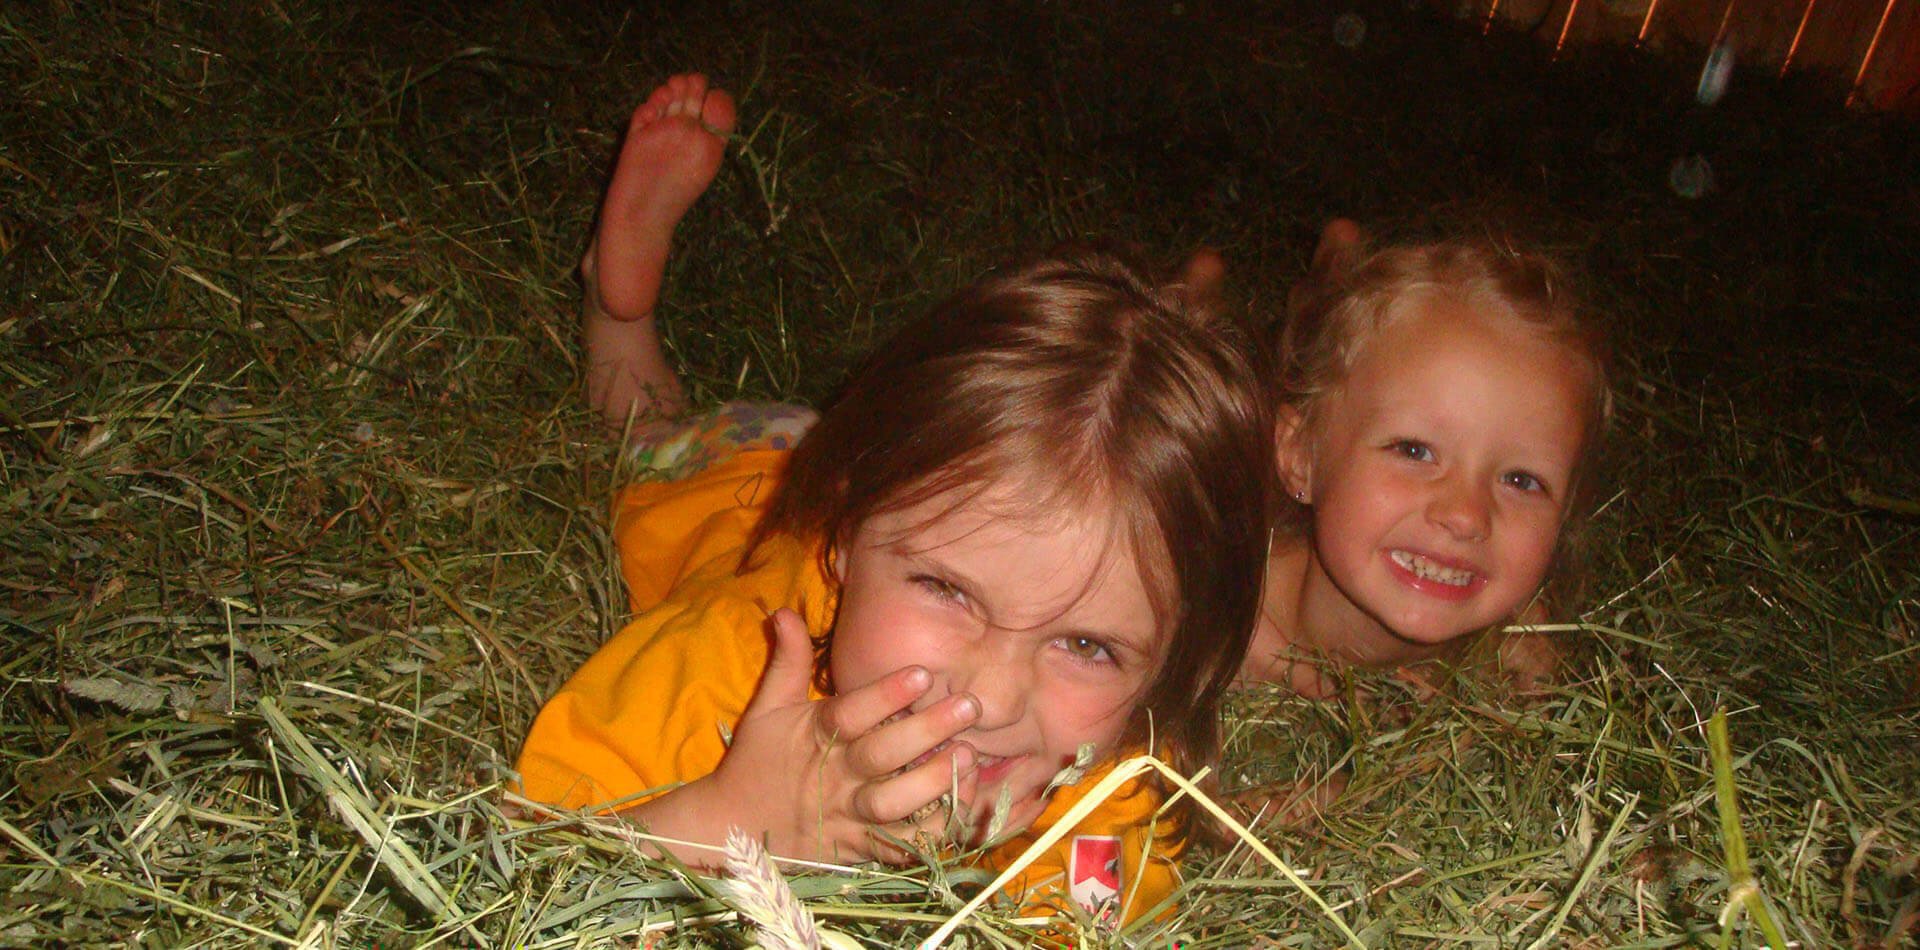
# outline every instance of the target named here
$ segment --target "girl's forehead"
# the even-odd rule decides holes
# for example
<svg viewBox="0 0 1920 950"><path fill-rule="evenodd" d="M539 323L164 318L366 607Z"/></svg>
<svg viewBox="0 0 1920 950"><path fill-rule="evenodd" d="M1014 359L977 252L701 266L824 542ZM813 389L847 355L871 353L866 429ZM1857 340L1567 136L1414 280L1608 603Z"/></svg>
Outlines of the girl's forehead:
<svg viewBox="0 0 1920 950"><path fill-rule="evenodd" d="M1405 332L1383 340L1358 361L1325 415L1325 424L1360 428L1391 427L1396 437L1468 437L1523 453L1533 464L1576 465L1591 433L1594 378L1577 351L1534 326L1510 320L1492 323L1472 314L1439 312L1410 319Z"/></svg>
<svg viewBox="0 0 1920 950"><path fill-rule="evenodd" d="M1027 566L1033 587L1044 578L1074 573L1087 595L1119 586L1140 590L1150 606L1156 629L1164 629L1176 597L1171 596L1171 568L1149 520L1130 517L1131 508L1100 488L1071 490L1057 479L1018 471L956 484L875 514L861 527L874 541L894 546L903 553L935 557L986 554L990 561ZM1038 551L1050 552L1050 560L1035 560L1025 556Z"/></svg>
<svg viewBox="0 0 1920 950"><path fill-rule="evenodd" d="M884 507L864 524L887 536L886 542L911 550L931 550L967 541L983 534L1003 543L1017 543L1019 539L1051 537L1070 529L1085 535L1101 534L1103 549L1111 549L1121 533L1115 506L1106 500L1104 493L1070 492L1049 480L1015 474L1003 474L994 477L934 482L930 488L908 493L898 503Z"/></svg>
<svg viewBox="0 0 1920 950"><path fill-rule="evenodd" d="M1577 366L1582 377L1591 377L1589 355L1548 326L1529 320L1503 300L1434 288L1411 294L1386 309L1372 326L1360 330L1346 348L1344 374L1338 382L1344 386L1362 367L1390 372L1398 366L1417 363L1443 349L1497 347L1513 361L1532 360L1547 354L1561 370ZM1581 380L1591 386L1596 381L1588 378Z"/></svg>

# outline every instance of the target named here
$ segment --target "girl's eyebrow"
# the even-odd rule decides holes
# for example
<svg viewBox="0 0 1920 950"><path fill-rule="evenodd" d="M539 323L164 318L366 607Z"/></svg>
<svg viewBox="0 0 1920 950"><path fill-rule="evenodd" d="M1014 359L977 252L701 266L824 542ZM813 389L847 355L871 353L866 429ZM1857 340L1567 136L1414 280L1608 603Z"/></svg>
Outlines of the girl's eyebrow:
<svg viewBox="0 0 1920 950"><path fill-rule="evenodd" d="M914 549L902 541L891 546L895 554L908 563L909 567L917 572L935 575L941 581L954 587L971 602L984 604L980 597L980 585L973 579L933 554L935 549Z"/></svg>
<svg viewBox="0 0 1920 950"><path fill-rule="evenodd" d="M939 579L957 589L972 604L980 611L985 612L988 605L980 584L971 577L942 561L932 560L930 563L923 561L929 572L938 575Z"/></svg>
<svg viewBox="0 0 1920 950"><path fill-rule="evenodd" d="M993 616L990 603L982 594L982 586L962 571L934 555L934 549L913 549L902 540L889 547L916 572L930 574L958 590L989 625L1000 626ZM1159 630L1146 631L1144 635L1113 629L1098 629L1076 626L1065 630L1055 631L1050 635L1090 639L1109 645L1120 645L1144 655L1151 655L1154 640L1159 636ZM1040 629L1068 615L1091 599L1090 591L1082 591L1080 596L1064 610L1030 629Z"/></svg>

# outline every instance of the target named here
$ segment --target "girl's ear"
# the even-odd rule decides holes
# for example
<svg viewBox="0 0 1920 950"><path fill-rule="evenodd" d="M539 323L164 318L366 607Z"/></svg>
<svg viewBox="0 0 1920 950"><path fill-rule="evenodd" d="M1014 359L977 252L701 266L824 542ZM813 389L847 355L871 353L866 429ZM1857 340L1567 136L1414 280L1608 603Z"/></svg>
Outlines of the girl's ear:
<svg viewBox="0 0 1920 950"><path fill-rule="evenodd" d="M1296 503L1309 504L1312 498L1312 456L1310 442L1302 414L1296 407L1284 406L1278 410L1275 432L1275 461L1282 488Z"/></svg>

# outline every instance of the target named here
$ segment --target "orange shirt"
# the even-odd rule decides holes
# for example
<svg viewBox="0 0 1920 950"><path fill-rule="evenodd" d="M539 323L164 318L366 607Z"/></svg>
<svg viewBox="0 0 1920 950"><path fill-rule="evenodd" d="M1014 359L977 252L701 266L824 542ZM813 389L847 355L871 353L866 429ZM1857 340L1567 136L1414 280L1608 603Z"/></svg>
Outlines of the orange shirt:
<svg viewBox="0 0 1920 950"><path fill-rule="evenodd" d="M838 593L822 568L818 549L783 535L768 540L746 571L736 571L747 542L789 457L787 451L749 450L681 480L628 485L614 500L614 532L636 617L596 652L542 708L523 746L518 767L525 796L567 808L627 807L714 771L725 751L726 738L746 707L767 662L766 616L780 606L795 608L814 631L830 630ZM1128 919L1158 904L1177 885L1176 851L1170 821L1150 822L1161 801L1156 791L1134 782L1103 804L1024 873L1014 890L1032 907L1070 895L1089 906L1114 897L1125 903ZM1097 768L1077 785L1060 789L1029 831L985 853L988 870L1005 867L1106 773Z"/></svg>

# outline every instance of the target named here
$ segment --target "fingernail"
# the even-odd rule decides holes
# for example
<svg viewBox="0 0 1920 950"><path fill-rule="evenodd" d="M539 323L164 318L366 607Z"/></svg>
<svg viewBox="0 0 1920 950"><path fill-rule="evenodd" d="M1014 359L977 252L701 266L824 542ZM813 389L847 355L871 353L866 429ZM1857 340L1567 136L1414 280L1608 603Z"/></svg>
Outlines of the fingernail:
<svg viewBox="0 0 1920 950"><path fill-rule="evenodd" d="M915 667L908 670L905 677L906 686L913 689L924 689L930 685L930 674L923 668Z"/></svg>
<svg viewBox="0 0 1920 950"><path fill-rule="evenodd" d="M954 706L955 716L961 720L970 721L976 718L979 714L979 704L977 699L970 694L964 694L957 699Z"/></svg>
<svg viewBox="0 0 1920 950"><path fill-rule="evenodd" d="M972 768L974 764L975 754L971 747L963 745L954 751L953 761L956 769L963 772Z"/></svg>

